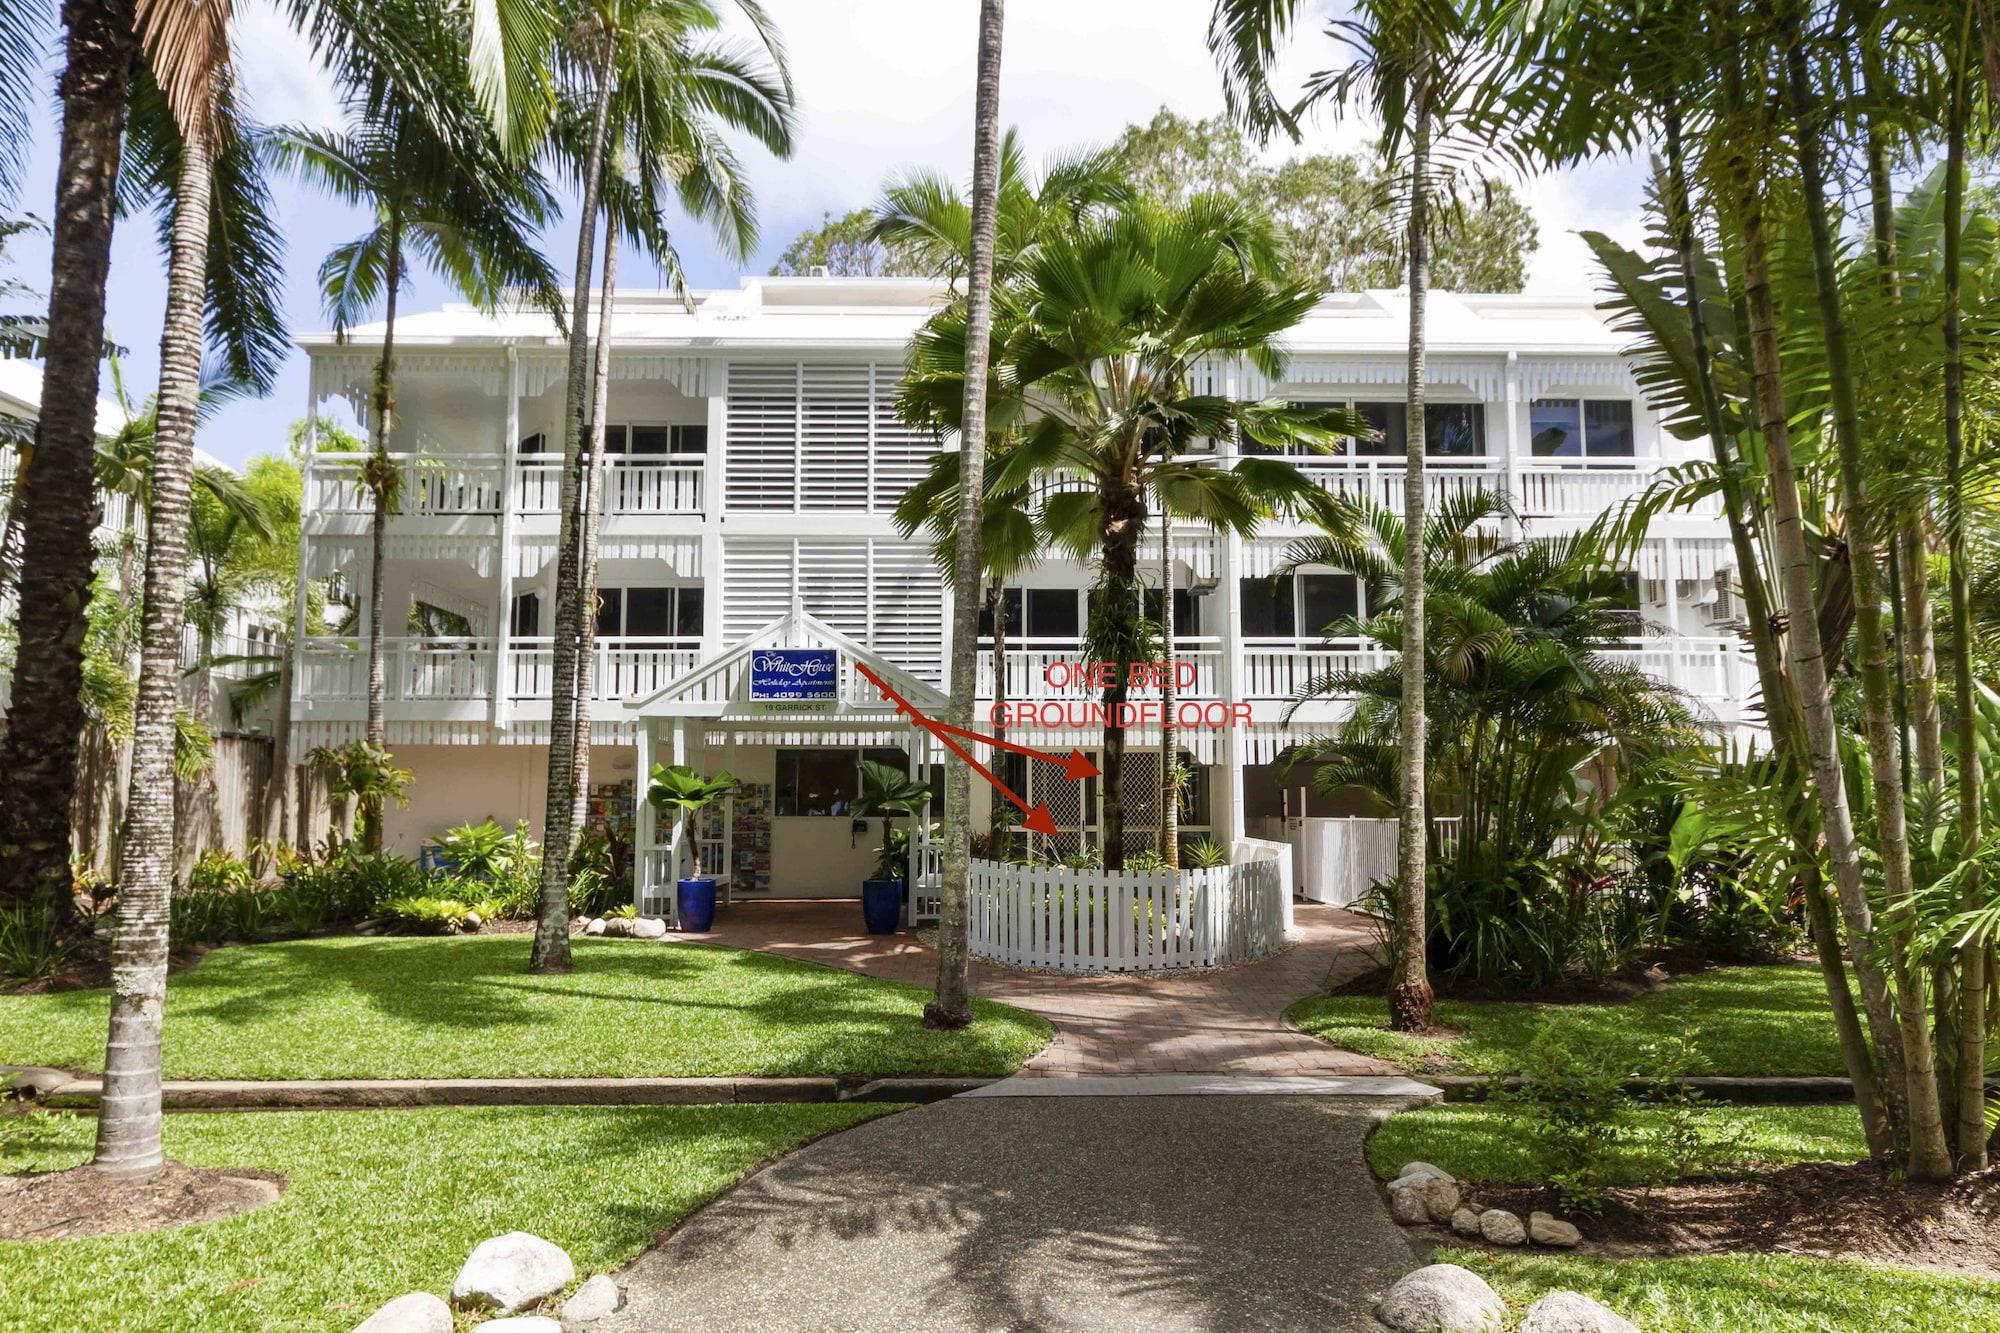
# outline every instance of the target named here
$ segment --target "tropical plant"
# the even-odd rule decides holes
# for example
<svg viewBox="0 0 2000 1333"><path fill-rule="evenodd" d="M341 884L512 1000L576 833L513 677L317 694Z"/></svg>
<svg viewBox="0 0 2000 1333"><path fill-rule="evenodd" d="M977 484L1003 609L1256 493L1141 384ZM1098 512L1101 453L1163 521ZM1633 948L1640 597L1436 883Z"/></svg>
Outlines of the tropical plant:
<svg viewBox="0 0 2000 1333"><path fill-rule="evenodd" d="M404 807L409 802L405 791L413 779L412 771L395 766L391 754L363 739L332 747L317 747L309 753L307 763L324 775L332 808L332 838L343 840L349 803L359 800L363 812L371 808L379 812L388 801ZM370 839L363 837L363 847L366 851Z"/></svg>
<svg viewBox="0 0 2000 1333"><path fill-rule="evenodd" d="M1220 867L1228 864L1229 850L1226 846L1212 839L1202 838L1189 845L1185 850L1186 857L1194 867L1205 869Z"/></svg>
<svg viewBox="0 0 2000 1333"><path fill-rule="evenodd" d="M740 782L726 771L706 779L691 767L684 765L670 766L655 764L646 798L661 814L670 813L685 824L718 799L734 791ZM703 877L699 838L688 839L694 879Z"/></svg>
<svg viewBox="0 0 2000 1333"><path fill-rule="evenodd" d="M617 229L627 228L684 291L672 242L660 220L660 205L672 193L690 215L710 224L733 253L746 253L755 245L754 215L736 157L721 133L725 127L746 133L778 156L790 154L793 129L793 93L780 39L757 0L736 0L757 41L748 46L699 40L722 23L716 0L585 0L573 8L557 54L566 129L553 141L581 196L568 345L551 674L551 711L541 910L530 958L532 972L569 970L568 876L588 755L587 651L594 624L596 465L606 398L611 305L607 298L597 317L599 374L592 374L590 302L598 213L607 213L607 283L615 262Z"/></svg>
<svg viewBox="0 0 2000 1333"><path fill-rule="evenodd" d="M861 791L852 811L857 819L880 815L883 821L883 842L875 849L878 857L874 878L884 880L897 878L898 854L893 831L893 821L897 815L915 816L927 808L931 798L930 788L897 767L865 758L860 760Z"/></svg>

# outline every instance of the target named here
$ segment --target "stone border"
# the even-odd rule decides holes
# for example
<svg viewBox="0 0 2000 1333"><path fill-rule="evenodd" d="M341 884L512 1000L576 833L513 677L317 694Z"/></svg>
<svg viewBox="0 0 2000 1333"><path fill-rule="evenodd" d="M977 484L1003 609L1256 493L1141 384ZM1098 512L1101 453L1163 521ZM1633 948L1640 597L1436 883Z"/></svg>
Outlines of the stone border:
<svg viewBox="0 0 2000 1333"><path fill-rule="evenodd" d="M1669 1088L1685 1088L1699 1093L1711 1102L1760 1105L1835 1103L1853 1101L1852 1083L1844 1076L1689 1076L1676 1079L1635 1079L1623 1084L1623 1092L1640 1100L1654 1099ZM1447 1102L1474 1102L1486 1100L1495 1081L1480 1075L1426 1075L1426 1080L1441 1089ZM1522 1080L1516 1075L1497 1081L1499 1086L1511 1091L1519 1088Z"/></svg>

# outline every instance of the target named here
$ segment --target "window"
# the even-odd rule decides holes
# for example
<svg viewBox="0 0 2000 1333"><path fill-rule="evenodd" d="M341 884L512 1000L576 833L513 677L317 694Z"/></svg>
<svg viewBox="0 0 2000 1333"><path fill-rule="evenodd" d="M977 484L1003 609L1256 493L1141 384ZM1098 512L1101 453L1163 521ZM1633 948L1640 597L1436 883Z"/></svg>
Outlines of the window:
<svg viewBox="0 0 2000 1333"><path fill-rule="evenodd" d="M1277 582L1265 576L1239 579L1242 633L1245 638L1292 638L1297 636L1296 608L1293 588L1290 580Z"/></svg>
<svg viewBox="0 0 2000 1333"><path fill-rule="evenodd" d="M524 455L537 455L547 451L547 438L544 432L536 432L525 437L520 441L518 452Z"/></svg>
<svg viewBox="0 0 2000 1333"><path fill-rule="evenodd" d="M611 424L606 427L605 451L608 455L659 458L670 455L691 454L705 454L707 446L707 426L703 424L662 424L640 425Z"/></svg>
<svg viewBox="0 0 2000 1333"><path fill-rule="evenodd" d="M776 815L785 816L851 817L861 789L859 759L864 758L905 770L909 759L903 750L891 748L817 748L813 749L780 749L777 753L776 778ZM933 793L939 789L936 770L930 776Z"/></svg>
<svg viewBox="0 0 2000 1333"><path fill-rule="evenodd" d="M1275 455L1314 459L1338 457L1346 452L1338 440L1331 451L1323 451L1302 445L1266 445L1247 436L1242 437L1239 453L1246 455L1271 456ZM1290 404L1293 409L1316 412L1347 409L1348 404L1343 401L1295 401Z"/></svg>
<svg viewBox="0 0 2000 1333"><path fill-rule="evenodd" d="M1359 581L1354 576L1343 574L1307 574L1297 575L1300 612L1298 621L1304 633L1324 636L1328 626L1339 620L1359 614L1360 605Z"/></svg>
<svg viewBox="0 0 2000 1333"><path fill-rule="evenodd" d="M600 639L673 637L698 637L702 634L703 589L668 586L664 587L609 587L600 589L595 632Z"/></svg>
<svg viewBox="0 0 2000 1333"><path fill-rule="evenodd" d="M513 600L509 634L519 637L535 637L539 635L540 614L540 599L538 593L529 592L516 595Z"/></svg>
<svg viewBox="0 0 2000 1333"><path fill-rule="evenodd" d="M1535 457L1570 458L1631 458L1636 454L1632 406L1628 400L1535 399L1530 406L1531 449Z"/></svg>
<svg viewBox="0 0 2000 1333"><path fill-rule="evenodd" d="M1358 441L1357 454L1369 457L1405 456L1407 449L1405 404L1398 402L1360 402L1355 404L1356 410L1375 432L1372 438L1364 438Z"/></svg>
<svg viewBox="0 0 2000 1333"><path fill-rule="evenodd" d="M1435 403L1426 405L1425 414L1426 437L1425 448L1427 457L1479 457L1485 454L1484 404Z"/></svg>

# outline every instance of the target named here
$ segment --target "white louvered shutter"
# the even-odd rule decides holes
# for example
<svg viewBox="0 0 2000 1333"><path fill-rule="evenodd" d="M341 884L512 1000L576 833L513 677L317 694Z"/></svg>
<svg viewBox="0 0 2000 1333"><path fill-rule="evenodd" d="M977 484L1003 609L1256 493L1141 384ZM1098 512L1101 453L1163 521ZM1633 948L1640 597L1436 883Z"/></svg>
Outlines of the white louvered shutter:
<svg viewBox="0 0 2000 1333"><path fill-rule="evenodd" d="M943 583L927 547L921 544L881 539L874 542L870 589L872 621L867 640L870 646L914 673L935 683L941 681L943 618Z"/></svg>
<svg viewBox="0 0 2000 1333"><path fill-rule="evenodd" d="M864 365L807 364L801 368L801 399L802 443L800 466L800 509L817 511L864 511L869 505L871 367Z"/></svg>
<svg viewBox="0 0 2000 1333"><path fill-rule="evenodd" d="M726 643L736 643L757 630L784 617L790 610L794 584L794 543L790 538L742 539L725 539L723 552L724 580L723 636Z"/></svg>
<svg viewBox="0 0 2000 1333"><path fill-rule="evenodd" d="M797 507L799 467L799 367L795 364L731 363L728 374L725 501L730 509L792 511Z"/></svg>
<svg viewBox="0 0 2000 1333"><path fill-rule="evenodd" d="M932 456L939 450L937 440L928 433L913 430L898 420L894 406L903 370L900 364L877 364L872 367L874 382L874 438L873 508L884 513L893 509L907 490L924 476Z"/></svg>

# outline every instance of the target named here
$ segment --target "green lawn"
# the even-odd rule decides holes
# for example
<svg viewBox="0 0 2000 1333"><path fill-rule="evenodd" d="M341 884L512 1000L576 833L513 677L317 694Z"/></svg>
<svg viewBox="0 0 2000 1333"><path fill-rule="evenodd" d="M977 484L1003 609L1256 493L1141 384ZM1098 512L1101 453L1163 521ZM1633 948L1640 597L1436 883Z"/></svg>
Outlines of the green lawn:
<svg viewBox="0 0 2000 1333"><path fill-rule="evenodd" d="M1638 1050L1649 1043L1683 1035L1692 1042L1696 1058L1691 1074L1778 1075L1840 1075L1844 1072L1820 974L1808 966L1724 967L1687 977L1639 998L1619 1003L1577 1004L1441 1001L1436 1007L1436 1022L1457 1035L1415 1036L1389 1031L1385 1000L1367 996L1320 996L1298 1002L1289 1013L1298 1026L1337 1047L1386 1060L1414 1073L1516 1073L1521 1052L1544 1022L1558 1034L1608 1033Z"/></svg>
<svg viewBox="0 0 2000 1333"><path fill-rule="evenodd" d="M821 1104L643 1108L497 1108L172 1115L165 1122L167 1154L192 1164L255 1167L284 1173L290 1183L278 1202L229 1220L138 1235L0 1244L0 1328L104 1330L351 1329L380 1303L412 1289L446 1294L464 1258L480 1240L509 1230L526 1230L564 1246L583 1276L622 1264L663 1229L775 1154L894 1107ZM55 1138L24 1167L53 1170L87 1159L93 1121L64 1117Z"/></svg>
<svg viewBox="0 0 2000 1333"><path fill-rule="evenodd" d="M575 941L575 970L565 977L527 974L528 939L520 934L431 938L339 937L219 949L169 982L164 1057L167 1077L326 1078L940 1074L1005 1075L1046 1043L1050 1029L1041 1019L1001 1005L975 1001L976 1022L958 1033L927 1030L918 1021L928 993L918 988L765 954L694 945L586 938ZM0 1062L100 1069L107 1017L106 991L0 997Z"/></svg>
<svg viewBox="0 0 2000 1333"><path fill-rule="evenodd" d="M1385 1121L1371 1138L1368 1149L1369 1164L1378 1176L1392 1179L1407 1161L1426 1161L1466 1180L1534 1184L1540 1177L1509 1108L1482 1104L1441 1104L1400 1113ZM1867 1156L1857 1111L1850 1105L1717 1106L1699 1112L1700 1120L1718 1136L1740 1128L1744 1135L1734 1165L1812 1161L1853 1162ZM1612 1159L1613 1184L1639 1184L1643 1144L1663 1121L1660 1110L1641 1107L1632 1114L1636 1135L1627 1154Z"/></svg>
<svg viewBox="0 0 2000 1333"><path fill-rule="evenodd" d="M2000 1283L1854 1263L1775 1255L1726 1255L1674 1259L1609 1261L1582 1257L1438 1249L1436 1260L1464 1265L1488 1279L1519 1313L1536 1297L1550 1290L1576 1290L1605 1303L1650 1333L1975 1333L2000 1327Z"/></svg>

